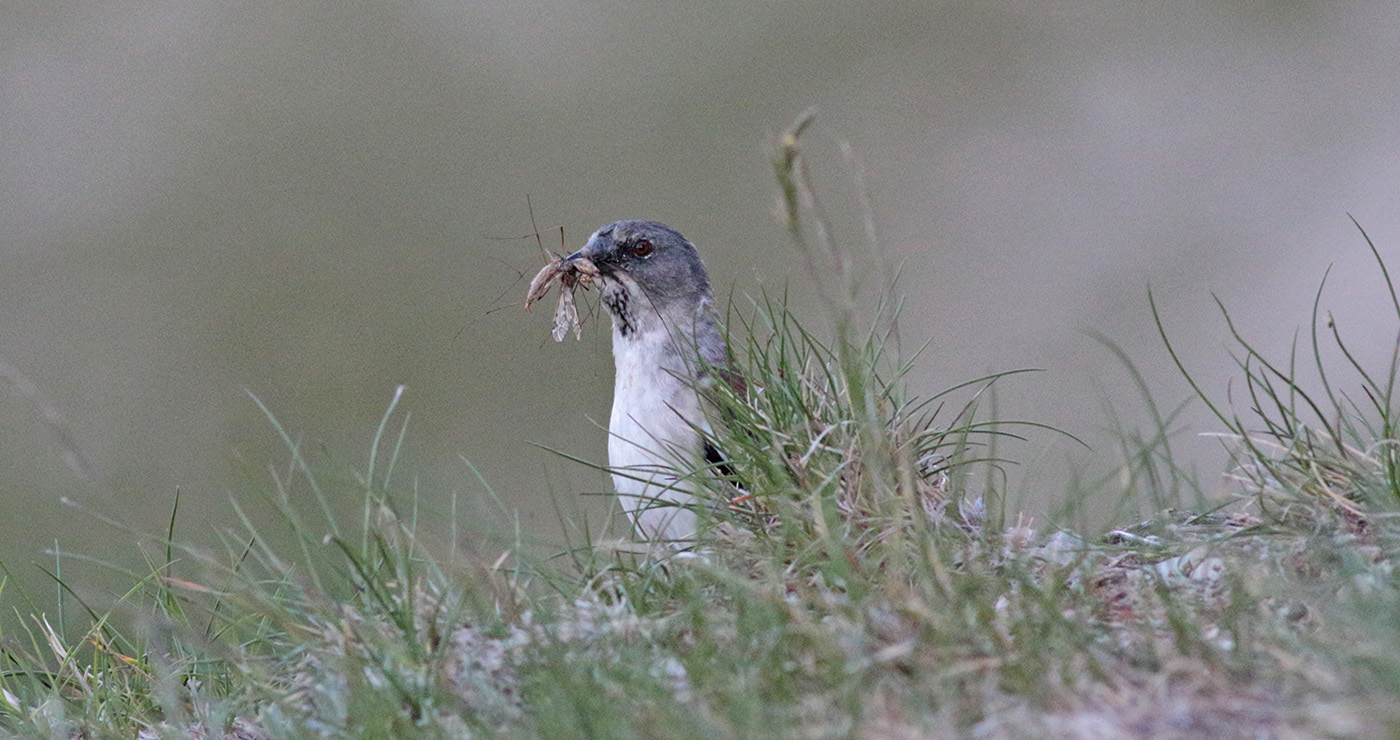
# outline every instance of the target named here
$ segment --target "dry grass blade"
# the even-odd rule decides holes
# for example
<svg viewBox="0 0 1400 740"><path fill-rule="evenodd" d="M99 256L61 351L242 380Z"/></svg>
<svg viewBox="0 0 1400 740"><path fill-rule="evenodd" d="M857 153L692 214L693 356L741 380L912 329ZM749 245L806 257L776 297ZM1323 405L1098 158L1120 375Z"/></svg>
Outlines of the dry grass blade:
<svg viewBox="0 0 1400 740"><path fill-rule="evenodd" d="M65 464L79 477L98 486L104 495L109 492L91 461L79 448L71 428L57 406L48 400L35 383L16 367L0 357L0 382L8 383L16 395L30 406L36 418L49 429L58 440Z"/></svg>

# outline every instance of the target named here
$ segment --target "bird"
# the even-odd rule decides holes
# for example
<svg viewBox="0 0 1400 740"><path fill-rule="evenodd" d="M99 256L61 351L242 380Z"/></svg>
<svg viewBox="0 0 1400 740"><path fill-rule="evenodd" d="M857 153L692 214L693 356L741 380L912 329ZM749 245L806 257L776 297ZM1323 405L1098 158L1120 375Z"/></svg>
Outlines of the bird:
<svg viewBox="0 0 1400 740"><path fill-rule="evenodd" d="M682 473L721 462L709 439L714 431L707 417L707 390L730 365L727 343L716 313L709 277L694 244L666 224L644 220L620 220L596 230L581 250L563 259L565 264L582 259L596 267L602 304L611 317L615 380L608 430L608 461L614 487L637 534L643 539L682 547L694 538L697 528L697 480Z"/></svg>

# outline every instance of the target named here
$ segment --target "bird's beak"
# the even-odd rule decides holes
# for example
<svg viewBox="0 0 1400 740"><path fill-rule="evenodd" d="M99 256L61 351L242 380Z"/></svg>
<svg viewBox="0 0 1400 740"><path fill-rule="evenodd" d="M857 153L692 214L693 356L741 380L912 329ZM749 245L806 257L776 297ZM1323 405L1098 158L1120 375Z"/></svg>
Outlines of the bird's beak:
<svg viewBox="0 0 1400 740"><path fill-rule="evenodd" d="M596 233L589 240L583 248L565 258L564 261L567 262L582 258L592 260L596 260L607 252L609 246L607 238L600 238Z"/></svg>
<svg viewBox="0 0 1400 740"><path fill-rule="evenodd" d="M562 263L569 269L578 268L580 274L588 275L592 277L601 277L605 266L601 266L594 260L600 255L599 240L595 235L583 248L563 258Z"/></svg>

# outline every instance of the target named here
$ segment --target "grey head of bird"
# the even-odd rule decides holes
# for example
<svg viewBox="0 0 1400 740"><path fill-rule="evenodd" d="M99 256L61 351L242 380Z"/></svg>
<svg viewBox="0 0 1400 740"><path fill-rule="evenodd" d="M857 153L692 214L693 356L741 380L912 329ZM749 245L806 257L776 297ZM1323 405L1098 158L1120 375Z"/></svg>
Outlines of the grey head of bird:
<svg viewBox="0 0 1400 740"><path fill-rule="evenodd" d="M712 299L710 281L695 246L673 229L656 221L624 220L607 225L595 232L583 248L566 259L588 258L598 270L604 286L603 303L613 317L615 327L622 338L628 338L641 328L647 314L653 314L664 320L695 318L697 311L710 311Z"/></svg>
<svg viewBox="0 0 1400 740"><path fill-rule="evenodd" d="M567 257L566 261L586 257L597 269L602 285L602 303L613 318L613 351L623 350L618 344L658 339L663 333L682 355L697 352L706 364L722 365L728 360L714 308L714 299L710 289L710 279L694 245L674 229L658 221L614 221L594 233L583 248Z"/></svg>

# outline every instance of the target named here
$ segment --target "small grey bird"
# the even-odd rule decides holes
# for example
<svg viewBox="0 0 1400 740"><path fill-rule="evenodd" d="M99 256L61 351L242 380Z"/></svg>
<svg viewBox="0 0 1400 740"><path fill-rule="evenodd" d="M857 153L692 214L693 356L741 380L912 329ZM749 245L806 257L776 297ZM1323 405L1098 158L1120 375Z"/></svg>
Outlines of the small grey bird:
<svg viewBox="0 0 1400 740"><path fill-rule="evenodd" d="M710 282L695 247L674 229L654 221L624 220L606 226L594 233L584 247L564 261L586 258L596 266L602 287L602 302L612 318L615 388L609 427L609 460L614 486L637 532L646 539L680 541L692 538L696 529L694 482L676 479L675 470L694 469L707 457L715 460L713 449L707 449L702 432L710 432L701 391L714 381L712 373L727 366L728 352L714 309Z"/></svg>

